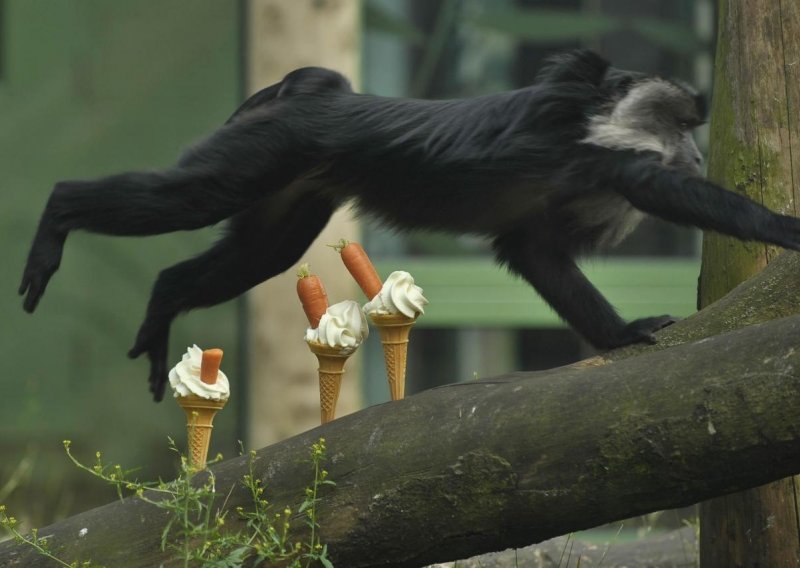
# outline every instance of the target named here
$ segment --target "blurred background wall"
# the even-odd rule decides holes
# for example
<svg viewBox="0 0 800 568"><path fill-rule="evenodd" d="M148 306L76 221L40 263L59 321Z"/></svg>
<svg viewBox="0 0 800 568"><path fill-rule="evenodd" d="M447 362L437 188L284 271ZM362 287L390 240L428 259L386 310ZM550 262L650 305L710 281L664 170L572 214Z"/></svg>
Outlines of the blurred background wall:
<svg viewBox="0 0 800 568"><path fill-rule="evenodd" d="M39 525L114 498L66 463L60 441L71 438L75 452L89 461L97 449L148 478L173 475L176 461L165 445L167 435L183 442L183 416L173 402L151 403L146 384L148 361L125 358L144 312L152 283L159 270L205 249L220 228L141 239L113 238L76 233L69 237L63 262L35 316L24 315L15 292L37 219L55 181L170 165L184 147L207 134L228 117L245 96L301 65L324 64L346 73L361 90L382 95L438 98L470 96L527 85L547 54L577 46L596 48L617 66L682 78L707 91L710 86L714 13L712 0L297 0L180 0L135 2L0 0L0 239L0 355L4 364L0 393L0 498L16 515ZM509 277L492 263L486 242L470 237L390 233L342 211L307 257L325 282L332 300L362 299L334 254L323 245L344 236L364 242L383 276L396 269L409 269L432 302L411 336L407 393L477 376L560 365L592 353L587 345L562 325L529 287ZM177 319L169 357L175 362L190 343L225 349L224 368L232 380L233 400L218 416L212 451L234 456L242 439L249 448L268 444L313 426L318 421L314 360L300 340L307 324L294 295L295 276L292 271L239 300ZM586 261L587 273L627 318L665 313L685 315L694 311L699 236L694 232L650 220L619 248ZM380 343L373 337L350 364L339 415L388 400Z"/></svg>
<svg viewBox="0 0 800 568"><path fill-rule="evenodd" d="M150 288L159 270L200 252L214 240L217 229L145 239L103 238L74 232L68 239L62 264L35 316L23 313L16 290L36 223L54 182L64 179L82 179L126 170L159 168L170 164L184 148L223 122L242 98L241 20L237 3L145 0L140 2L9 0L0 3L0 190L0 356L4 362L0 393L0 500L39 523L114 498L66 463L60 440L71 439L79 456L90 461L97 449L125 467L142 467L142 476L171 475L175 470L174 456L167 450L166 435L182 440L184 420L173 401L153 405L147 391L148 362L144 359L133 361L126 359L148 300ZM172 335L171 358L176 361L191 342L225 348L225 365L236 382L237 338L237 304L232 303L179 319ZM241 400L236 399L219 415L217 449L233 455ZM32 466L21 479L11 476L21 466Z"/></svg>

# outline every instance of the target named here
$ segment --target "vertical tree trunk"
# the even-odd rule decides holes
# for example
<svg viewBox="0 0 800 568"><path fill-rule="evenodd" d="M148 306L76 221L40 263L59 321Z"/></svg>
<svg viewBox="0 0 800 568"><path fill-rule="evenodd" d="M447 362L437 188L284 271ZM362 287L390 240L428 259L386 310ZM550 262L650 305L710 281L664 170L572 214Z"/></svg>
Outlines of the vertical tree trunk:
<svg viewBox="0 0 800 568"><path fill-rule="evenodd" d="M781 212L796 215L800 185L800 7L796 0L719 0L719 27L712 108L709 178ZM702 567L788 567L800 565L800 537L797 490L800 481L796 476L748 491L719 498L700 504L700 557ZM724 236L709 234L704 238L701 276L699 282L698 303L700 308L718 299L739 283L764 267L776 254L777 248L757 243L743 243Z"/></svg>
<svg viewBox="0 0 800 568"><path fill-rule="evenodd" d="M296 275L290 270L255 288L248 296L250 328L250 364L248 446L261 447L284 439L318 425L320 419L317 362L302 339L307 322L296 296ZM303 66L323 66L339 71L349 78L356 89L359 81L360 58L361 6L359 0L248 0L247 5L247 82L250 93L279 81L290 71ZM360 292L343 267L337 254L324 245L343 239L358 240L359 226L349 211L338 211L303 258L323 280L331 303L360 296ZM357 354L348 361L336 414L342 416L361 408Z"/></svg>

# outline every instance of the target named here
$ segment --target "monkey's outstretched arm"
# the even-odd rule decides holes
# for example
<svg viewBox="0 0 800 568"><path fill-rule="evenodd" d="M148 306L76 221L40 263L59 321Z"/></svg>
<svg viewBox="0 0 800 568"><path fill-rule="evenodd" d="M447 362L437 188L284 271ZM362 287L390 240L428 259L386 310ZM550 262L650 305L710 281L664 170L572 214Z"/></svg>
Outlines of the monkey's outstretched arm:
<svg viewBox="0 0 800 568"><path fill-rule="evenodd" d="M620 166L611 169L616 175L610 180L611 186L628 199L634 207L668 221L714 231L745 240L755 240L774 244L794 250L800 250L800 219L776 213L745 197L724 189L702 178L688 175L666 167L652 159L628 159Z"/></svg>

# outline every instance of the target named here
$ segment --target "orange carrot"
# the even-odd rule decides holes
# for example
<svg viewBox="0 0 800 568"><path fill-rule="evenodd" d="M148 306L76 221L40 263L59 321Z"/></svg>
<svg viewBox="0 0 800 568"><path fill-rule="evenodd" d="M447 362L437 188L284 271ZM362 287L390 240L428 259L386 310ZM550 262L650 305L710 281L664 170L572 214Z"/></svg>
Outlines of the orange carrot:
<svg viewBox="0 0 800 568"><path fill-rule="evenodd" d="M299 268L298 273L297 292L305 313L312 328L317 328L319 321L328 308L328 299L325 290L319 277L310 273L308 264L304 263Z"/></svg>
<svg viewBox="0 0 800 568"><path fill-rule="evenodd" d="M217 380L217 376L223 355L223 350L216 348L211 348L213 349L204 350L202 356L200 376L203 383L210 384L215 384Z"/></svg>
<svg viewBox="0 0 800 568"><path fill-rule="evenodd" d="M336 251L340 253L345 266L370 301L380 292L382 286L382 282L375 268L364 249L360 244L341 239L338 244L333 246Z"/></svg>

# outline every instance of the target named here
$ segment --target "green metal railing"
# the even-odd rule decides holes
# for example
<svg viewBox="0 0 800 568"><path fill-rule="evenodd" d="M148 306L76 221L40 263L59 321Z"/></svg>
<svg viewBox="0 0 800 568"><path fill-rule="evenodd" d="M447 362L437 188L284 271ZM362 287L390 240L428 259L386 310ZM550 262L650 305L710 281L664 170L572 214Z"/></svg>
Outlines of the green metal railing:
<svg viewBox="0 0 800 568"><path fill-rule="evenodd" d="M383 278L394 270L406 270L412 274L430 301L424 316L419 319L418 325L429 327L495 326L514 327L559 327L563 324L553 310L548 307L528 284L499 267L490 258L450 259L418 259L402 257L378 261L375 265ZM688 315L695 311L696 299L696 281L699 270L699 258L666 259L662 258L625 259L613 258L588 260L581 266L587 276L619 311L627 319L657 314Z"/></svg>

